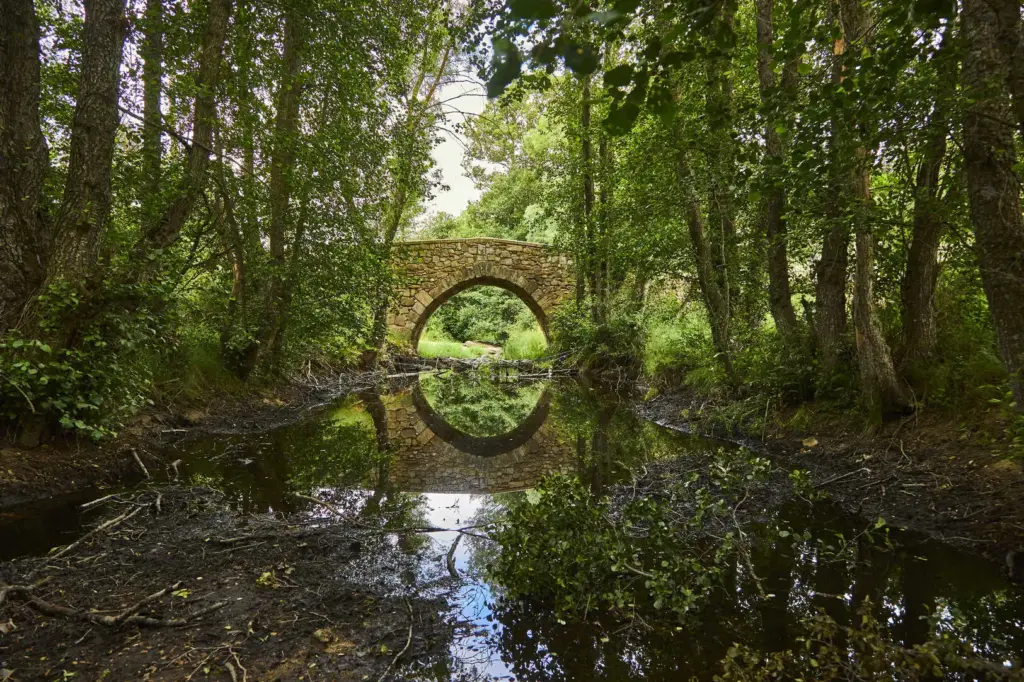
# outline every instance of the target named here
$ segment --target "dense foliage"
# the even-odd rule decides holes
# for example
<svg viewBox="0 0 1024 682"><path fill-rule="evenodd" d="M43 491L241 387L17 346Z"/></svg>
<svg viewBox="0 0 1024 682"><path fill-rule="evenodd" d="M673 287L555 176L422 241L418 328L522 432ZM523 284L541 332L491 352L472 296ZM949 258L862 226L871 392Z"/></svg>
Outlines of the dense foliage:
<svg viewBox="0 0 1024 682"><path fill-rule="evenodd" d="M269 3L96 0L59 5L11 0L3 10L0 148L0 415L26 443L58 427L102 436L169 385L185 397L318 361L371 360L385 344L393 275L388 265L392 243L415 228L424 237L490 236L550 242L575 262L578 296L551 320L555 341L582 365L641 367L668 386L685 383L716 395L781 405L813 399L861 407L874 420L932 406L961 413L992 410L1004 426L1023 410L1024 248L1019 150L1024 122L1021 12L1013 0L928 2L777 0L594 3L479 0L456 12L446 3L279 0ZM439 185L430 154L453 108L445 92L476 63L494 99L460 125L465 171L482 193L460 216L422 214ZM443 340L487 340L537 349L537 334L512 344L496 321L527 327L510 298L468 291L431 323ZM1024 426L1006 439L1020 447Z"/></svg>

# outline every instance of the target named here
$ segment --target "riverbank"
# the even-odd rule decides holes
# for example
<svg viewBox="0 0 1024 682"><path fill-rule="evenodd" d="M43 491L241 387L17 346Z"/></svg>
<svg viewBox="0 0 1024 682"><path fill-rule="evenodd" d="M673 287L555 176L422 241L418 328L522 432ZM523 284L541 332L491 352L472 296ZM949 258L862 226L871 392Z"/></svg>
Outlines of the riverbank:
<svg viewBox="0 0 1024 682"><path fill-rule="evenodd" d="M750 420L735 422L729 434L712 418L715 408L693 394L678 393L657 396L636 405L640 415L668 428L736 440L753 448L763 448L788 468L808 470L814 487L830 495L845 511L869 518L884 517L889 524L925 534L941 542L963 546L1003 562L1009 553L1024 550L1024 510L1019 491L1024 488L1024 472L1019 462L972 432L932 411L866 428L862 417L805 406L773 414L766 422L759 414Z"/></svg>
<svg viewBox="0 0 1024 682"><path fill-rule="evenodd" d="M330 401L342 394L386 380L386 373L360 372L340 372L327 375L293 376L273 386L254 388L244 392L212 392L201 401L158 400L155 405L135 416L116 437L97 442L65 433L38 447L29 449L0 444L0 508L21 504L81 490L129 484L163 474L172 464L158 454L168 444L198 433L240 433L267 430L296 421L309 411Z"/></svg>
<svg viewBox="0 0 1024 682"><path fill-rule="evenodd" d="M26 557L0 565L0 679L28 679L193 680L384 680L394 668L445 656L453 628L442 620L446 592L457 584L444 573L427 583L402 584L403 576L425 576L420 556L408 554L391 539L417 530L383 530L383 520L360 520L356 499L336 499L305 514L250 516L230 513L222 494L205 488L165 486L104 499L92 532L47 557Z"/></svg>

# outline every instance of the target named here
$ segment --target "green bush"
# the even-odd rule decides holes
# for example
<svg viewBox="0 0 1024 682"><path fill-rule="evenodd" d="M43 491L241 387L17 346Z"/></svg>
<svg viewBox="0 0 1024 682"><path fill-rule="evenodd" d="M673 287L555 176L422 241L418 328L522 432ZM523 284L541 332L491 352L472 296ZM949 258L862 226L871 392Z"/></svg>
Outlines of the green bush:
<svg viewBox="0 0 1024 682"><path fill-rule="evenodd" d="M533 360L541 358L548 354L548 345L544 334L539 328L525 330L517 329L511 332L506 343L503 348L503 358L510 360Z"/></svg>

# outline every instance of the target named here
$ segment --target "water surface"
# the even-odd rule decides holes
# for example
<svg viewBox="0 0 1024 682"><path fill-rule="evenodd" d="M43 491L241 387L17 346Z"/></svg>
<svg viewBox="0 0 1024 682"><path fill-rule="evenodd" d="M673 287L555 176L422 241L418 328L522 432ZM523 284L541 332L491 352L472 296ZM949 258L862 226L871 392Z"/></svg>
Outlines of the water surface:
<svg viewBox="0 0 1024 682"><path fill-rule="evenodd" d="M185 480L221 489L239 513L326 513L293 493L321 496L345 494L362 516L379 515L390 523L454 529L498 520L547 475L575 476L597 496L653 463L685 454L700 456L710 466L728 444L670 431L637 418L626 402L610 392L569 380L522 382L473 374L426 374L385 392L371 391L346 396L296 424L261 433L207 437L178 444L170 456L183 459L180 470ZM456 626L448 658L413 665L407 675L420 680L664 680L711 679L733 642L740 641L769 652L794 645L800 619L819 607L840 623L849 623L859 605L869 598L894 640L908 646L923 642L934 628L949 632L995 660L1010 660L1024 653L1024 595L1002 578L1000 567L964 552L895 531L891 548L861 542L842 560L821 556L823 540L856 537L866 522L842 515L826 502L810 504L790 501L762 511L766 526L789 528L807 538L796 543L789 537L760 543L752 564L767 591L756 590L750 575L741 571L696 626L635 628L596 612L581 622L561 622L542 601L508 598L489 576L488 565L501 548L484 538L463 535L452 557L463 584L443 616ZM88 492L53 504L10 509L0 517L0 558L43 551L80 533L82 518L76 509ZM398 540L405 551L421 556L430 570L393 580L393 589L427 589L447 575L446 555L460 533L448 530Z"/></svg>

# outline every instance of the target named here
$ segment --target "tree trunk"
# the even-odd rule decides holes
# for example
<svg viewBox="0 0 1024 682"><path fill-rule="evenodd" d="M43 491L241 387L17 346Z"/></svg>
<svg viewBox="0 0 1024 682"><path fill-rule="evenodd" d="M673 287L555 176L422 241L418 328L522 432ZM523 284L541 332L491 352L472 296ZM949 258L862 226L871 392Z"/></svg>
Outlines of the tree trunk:
<svg viewBox="0 0 1024 682"><path fill-rule="evenodd" d="M903 339L902 362L904 373L911 377L933 354L937 341L937 328L934 298L939 270L938 252L944 224L939 195L939 177L946 151L949 129L948 112L948 98L955 91L957 74L956 56L950 46L953 39L951 26L946 29L936 56L939 79L935 95L935 107L925 128L925 140L915 182L914 198L913 233L903 285L902 334Z"/></svg>
<svg viewBox="0 0 1024 682"><path fill-rule="evenodd" d="M1017 410L1024 413L1024 265L1024 224L1021 213L1021 180L1013 170L1017 160L1014 144L1013 112L1007 84L1012 65L999 45L997 16L990 0L964 0L962 13L965 50L961 82L970 97L964 125L965 148L964 153L971 218L974 225L981 276L998 337L1001 354L1007 368Z"/></svg>
<svg viewBox="0 0 1024 682"><path fill-rule="evenodd" d="M1021 22L1021 4L1019 0L992 0L987 4L995 14L999 45L1003 53L1002 58L1008 65L1006 79L1012 98L1019 133L1024 137L1024 26Z"/></svg>
<svg viewBox="0 0 1024 682"><path fill-rule="evenodd" d="M161 179L162 139L161 131L162 123L161 101L163 69L163 0L147 0L143 26L144 39L142 48L143 66L143 163L142 204L143 221L147 227L159 216L159 199Z"/></svg>
<svg viewBox="0 0 1024 682"><path fill-rule="evenodd" d="M784 159L783 141L776 129L782 117L777 114L781 106L781 99L776 89L776 80L772 59L774 45L773 16L774 0L757 0L758 77L762 106L766 110L765 123L765 167L764 224L768 243L767 266L769 281L769 305L777 330L788 348L794 347L798 328L796 316L792 304L787 250L786 195L782 174Z"/></svg>
<svg viewBox="0 0 1024 682"><path fill-rule="evenodd" d="M842 176L835 172L829 180L828 198L830 205L826 211L827 228L822 244L820 259L814 264L815 278L815 311L814 318L816 343L820 372L824 380L830 379L838 365L844 337L847 330L846 295L850 233L848 223L844 220L840 210ZM833 129L830 164L834 169L842 166L843 150L836 147L846 123L837 114L831 124ZM837 84L842 78L842 60L845 44L841 38L834 43L831 79Z"/></svg>
<svg viewBox="0 0 1024 682"><path fill-rule="evenodd" d="M737 379L731 358L730 317L729 303L715 268L709 241L707 237L699 199L693 187L692 173L684 150L676 150L676 173L682 195L686 222L696 265L698 285L703 296L711 327L713 345L730 382L735 384Z"/></svg>
<svg viewBox="0 0 1024 682"><path fill-rule="evenodd" d="M593 172L593 155L591 133L592 122L591 81L590 75L583 76L581 99L581 157L583 188L583 226L585 250L584 267L591 298L591 317L594 325L602 324L602 318L599 300L600 279L598 273L596 234L596 228L594 215L595 197L595 186Z"/></svg>
<svg viewBox="0 0 1024 682"><path fill-rule="evenodd" d="M291 281L285 249L294 179L301 93L302 54L305 41L304 17L294 9L285 14L282 62L282 76L276 99L276 112L269 184L270 204L269 248L270 252L270 284L260 329L257 336L257 348L241 369L242 378L247 377L263 358L272 356L276 345L280 349L278 338L283 332L290 297Z"/></svg>
<svg viewBox="0 0 1024 682"><path fill-rule="evenodd" d="M45 276L46 255L49 251L49 226L43 201L42 187L49 168L47 143L41 129L39 105L40 93L40 58L39 31L33 0L0 0L0 82L0 334L18 325L29 301L37 292Z"/></svg>
<svg viewBox="0 0 1024 682"><path fill-rule="evenodd" d="M197 92L193 112L191 145L189 151L187 169L170 205L160 218L145 230L142 238L136 247L137 255L142 256L149 252L169 247L177 240L196 202L206 185L206 174L212 149L212 140L216 119L216 94L220 83L222 71L222 58L232 6L232 0L211 0L209 6L199 57L199 63L195 83Z"/></svg>
<svg viewBox="0 0 1024 682"><path fill-rule="evenodd" d="M869 408L885 414L904 410L908 404L903 387L897 377L889 348L875 306L873 290L874 276L874 239L870 189L870 174L872 154L848 127L843 136L848 137L853 148L853 156L847 188L855 226L856 262L854 296L854 321L856 336L857 359L863 399ZM847 47L866 45L871 16L859 0L842 0L841 13L844 42Z"/></svg>
<svg viewBox="0 0 1024 682"><path fill-rule="evenodd" d="M118 102L122 56L127 27L125 0L90 0L85 3L82 58L71 133L68 170L62 202L55 226L54 249L47 271L47 280L65 279L78 285L93 277L98 258L101 240L111 209L111 178L115 137L119 123Z"/></svg>

